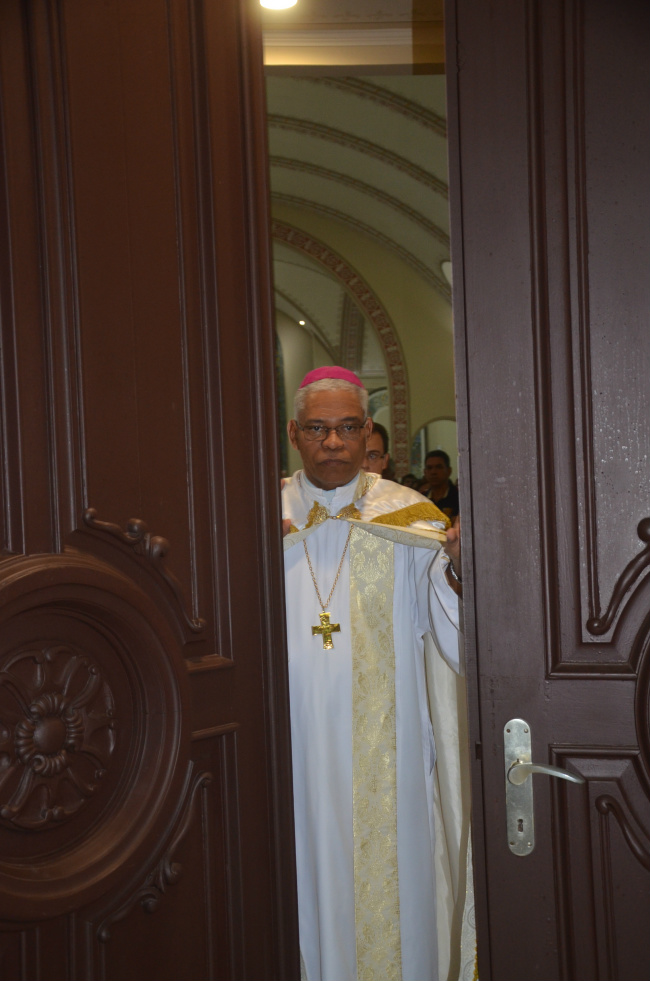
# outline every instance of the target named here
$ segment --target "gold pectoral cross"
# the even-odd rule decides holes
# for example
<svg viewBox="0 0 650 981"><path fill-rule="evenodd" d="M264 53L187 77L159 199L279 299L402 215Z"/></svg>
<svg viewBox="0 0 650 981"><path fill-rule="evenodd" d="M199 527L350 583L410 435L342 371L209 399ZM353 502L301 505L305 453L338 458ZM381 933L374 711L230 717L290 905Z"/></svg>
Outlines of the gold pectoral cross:
<svg viewBox="0 0 650 981"><path fill-rule="evenodd" d="M312 626L312 635L322 634L323 644L323 649L328 650L334 647L332 640L332 632L340 632L340 623L330 623L330 612L322 612L319 614L320 626Z"/></svg>

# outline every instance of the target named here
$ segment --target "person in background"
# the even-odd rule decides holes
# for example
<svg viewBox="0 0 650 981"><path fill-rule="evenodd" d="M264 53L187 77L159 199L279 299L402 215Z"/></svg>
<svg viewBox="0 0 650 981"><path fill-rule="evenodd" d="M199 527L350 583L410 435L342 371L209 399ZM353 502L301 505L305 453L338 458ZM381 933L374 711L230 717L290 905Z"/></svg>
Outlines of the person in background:
<svg viewBox="0 0 650 981"><path fill-rule="evenodd" d="M382 476L389 463L389 438L388 433L384 426L373 421L372 426L372 430L366 441L366 454L362 465L364 470L371 473L375 473Z"/></svg>
<svg viewBox="0 0 650 981"><path fill-rule="evenodd" d="M420 486L420 492L434 502L439 509L451 519L455 518L459 513L459 501L458 488L451 480L452 469L450 465L450 458L444 450L438 449L428 452L425 459L424 477L426 483Z"/></svg>

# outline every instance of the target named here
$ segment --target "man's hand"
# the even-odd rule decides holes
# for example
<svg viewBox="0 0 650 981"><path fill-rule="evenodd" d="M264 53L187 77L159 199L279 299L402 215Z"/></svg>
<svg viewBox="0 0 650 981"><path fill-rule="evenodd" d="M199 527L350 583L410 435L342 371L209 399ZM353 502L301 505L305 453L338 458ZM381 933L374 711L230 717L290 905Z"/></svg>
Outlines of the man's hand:
<svg viewBox="0 0 650 981"><path fill-rule="evenodd" d="M461 531L460 516L456 516L453 521L451 528L447 531L447 542L444 548L449 558L458 579L454 577L448 567L446 574L449 583L454 591L460 596L462 592L461 577Z"/></svg>

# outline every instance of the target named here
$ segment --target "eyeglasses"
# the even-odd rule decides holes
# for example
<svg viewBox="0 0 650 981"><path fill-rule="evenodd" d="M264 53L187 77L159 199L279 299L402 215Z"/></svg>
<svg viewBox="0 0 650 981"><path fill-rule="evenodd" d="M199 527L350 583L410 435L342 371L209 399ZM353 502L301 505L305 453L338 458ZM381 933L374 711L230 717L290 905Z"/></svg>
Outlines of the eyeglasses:
<svg viewBox="0 0 650 981"><path fill-rule="evenodd" d="M369 451L366 455L371 462L375 462L381 458L385 455L383 452L375 451Z"/></svg>
<svg viewBox="0 0 650 981"><path fill-rule="evenodd" d="M305 440L314 441L323 441L327 439L330 432L334 431L342 441L358 441L365 424L357 424L345 423L335 427L328 427L323 425L317 424L302 426L296 420L296 426L303 432Z"/></svg>

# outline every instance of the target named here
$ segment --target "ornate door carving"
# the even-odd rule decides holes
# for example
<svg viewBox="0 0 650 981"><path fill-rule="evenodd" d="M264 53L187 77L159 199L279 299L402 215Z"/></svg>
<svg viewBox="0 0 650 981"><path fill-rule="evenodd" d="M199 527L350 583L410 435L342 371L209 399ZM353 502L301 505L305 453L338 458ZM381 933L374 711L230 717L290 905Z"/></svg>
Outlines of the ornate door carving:
<svg viewBox="0 0 650 981"><path fill-rule="evenodd" d="M298 974L283 626L277 496L280 484L276 457L260 41L252 5L236 0L145 0L83 4L72 0L7 0L0 11L0 240L1 390L0 505L0 971L3 978L278 978Z"/></svg>

